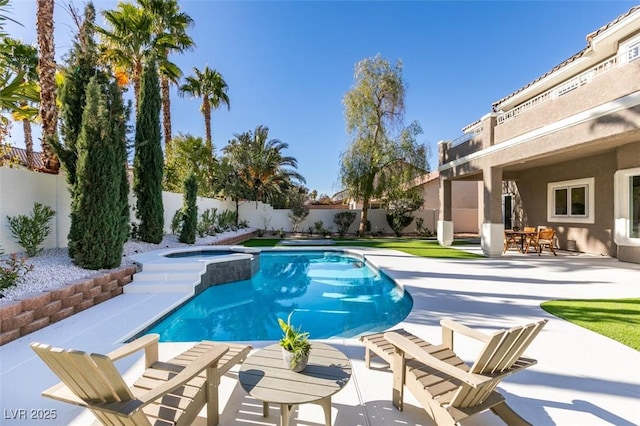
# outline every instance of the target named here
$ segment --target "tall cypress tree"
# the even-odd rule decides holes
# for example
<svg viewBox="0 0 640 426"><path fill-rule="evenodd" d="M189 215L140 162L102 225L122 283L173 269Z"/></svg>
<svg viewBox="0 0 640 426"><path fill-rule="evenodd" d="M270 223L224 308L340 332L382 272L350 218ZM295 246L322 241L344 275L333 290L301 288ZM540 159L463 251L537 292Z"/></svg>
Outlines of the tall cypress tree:
<svg viewBox="0 0 640 426"><path fill-rule="evenodd" d="M76 217L77 198L75 194L76 190L76 174L78 154L77 145L82 125L83 112L86 102L86 88L91 78L97 75L101 82L107 82L107 75L98 69L99 52L95 40L95 8L90 1L85 7L84 16L66 61L66 66L63 71L64 79L59 92L62 141L52 140L51 144L63 167L71 196L71 222L68 236L69 254L73 259L75 252L75 243L80 230L76 229L79 223Z"/></svg>
<svg viewBox="0 0 640 426"><path fill-rule="evenodd" d="M121 175L117 168L123 168L123 163L115 161L118 142L112 129L111 102L107 87L98 83L94 76L87 85L85 106L80 134L77 143L78 156L76 176L76 192L77 202L76 219L79 223L74 260L77 265L87 269L100 269L120 266L123 246L122 229L122 210L120 193L123 183L118 179Z"/></svg>
<svg viewBox="0 0 640 426"><path fill-rule="evenodd" d="M134 167L134 192L136 196L136 216L140 222L138 226L138 236L143 241L157 244L161 242L164 230L164 212L162 200L163 156L161 145L160 118L160 111L161 107L159 82L155 61L150 59L145 62L141 78L141 91L136 123Z"/></svg>
<svg viewBox="0 0 640 426"><path fill-rule="evenodd" d="M179 237L179 241L183 243L191 244L195 243L197 223L197 195L198 187L196 175L192 172L185 180L184 185L182 215L182 225Z"/></svg>
<svg viewBox="0 0 640 426"><path fill-rule="evenodd" d="M114 145L115 167L116 169L114 178L119 187L119 196L117 210L115 213L119 215L119 223L118 227L120 246L114 248L121 256L124 243L128 240L129 232L130 210L129 201L129 182L127 172L128 165L127 160L127 124L131 108L131 101L126 106L123 100L122 91L115 80L109 84L109 106L111 139Z"/></svg>

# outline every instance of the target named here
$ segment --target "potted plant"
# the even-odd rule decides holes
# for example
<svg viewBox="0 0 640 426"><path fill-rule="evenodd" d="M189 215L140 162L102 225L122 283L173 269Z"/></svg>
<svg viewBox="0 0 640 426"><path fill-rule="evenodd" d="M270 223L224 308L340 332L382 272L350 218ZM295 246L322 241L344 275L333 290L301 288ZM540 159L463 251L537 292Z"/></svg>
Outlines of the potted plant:
<svg viewBox="0 0 640 426"><path fill-rule="evenodd" d="M286 366L295 372L300 372L306 367L310 353L311 345L308 339L309 333L300 331L300 328L296 328L291 325L291 319L293 312L291 312L286 322L278 317L278 322L283 332L283 336L280 341L284 361Z"/></svg>

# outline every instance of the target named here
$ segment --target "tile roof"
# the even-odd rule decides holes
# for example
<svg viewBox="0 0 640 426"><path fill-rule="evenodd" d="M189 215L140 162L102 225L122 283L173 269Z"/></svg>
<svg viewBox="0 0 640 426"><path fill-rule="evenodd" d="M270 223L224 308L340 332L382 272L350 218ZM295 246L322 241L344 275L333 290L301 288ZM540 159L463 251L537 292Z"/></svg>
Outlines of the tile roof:
<svg viewBox="0 0 640 426"><path fill-rule="evenodd" d="M3 155L2 159L11 160L15 160L22 166L27 167L27 153L26 149L10 146L5 154ZM41 157L41 153L33 151L33 155L34 165L34 169L37 170L43 168L44 164Z"/></svg>

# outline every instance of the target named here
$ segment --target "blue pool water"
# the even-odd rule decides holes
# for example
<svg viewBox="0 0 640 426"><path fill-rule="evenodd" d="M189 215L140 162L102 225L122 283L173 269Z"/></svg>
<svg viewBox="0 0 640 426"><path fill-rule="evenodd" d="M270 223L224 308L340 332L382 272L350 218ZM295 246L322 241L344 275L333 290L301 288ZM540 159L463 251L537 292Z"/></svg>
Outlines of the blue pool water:
<svg viewBox="0 0 640 426"><path fill-rule="evenodd" d="M282 333L278 325L277 318L285 319L293 310L292 324L310 332L310 338L353 337L363 333L383 330L403 320L410 312L413 302L410 296L385 275L367 265L360 259L341 252L320 251L304 252L264 252L260 253L260 270L251 279L232 283L213 286L202 292L146 332L160 334L160 340L166 342L210 340L241 341L260 340L278 340Z"/></svg>

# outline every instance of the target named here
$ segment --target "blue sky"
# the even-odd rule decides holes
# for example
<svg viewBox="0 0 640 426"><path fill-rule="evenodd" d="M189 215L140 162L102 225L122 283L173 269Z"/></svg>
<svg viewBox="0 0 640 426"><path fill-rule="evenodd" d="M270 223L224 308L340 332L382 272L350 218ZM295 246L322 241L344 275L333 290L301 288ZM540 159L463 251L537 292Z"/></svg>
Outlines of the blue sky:
<svg viewBox="0 0 640 426"><path fill-rule="evenodd" d="M637 3L626 1L415 1L410 2L204 1L186 0L180 6L196 21L191 33L197 45L196 50L173 58L188 76L194 66L202 69L206 64L218 70L228 83L231 109L216 110L212 116L214 146L219 150L234 134L254 129L258 125L268 125L271 136L289 144L288 154L298 159L298 170L307 180L306 187L331 195L340 189L338 178L340 155L350 143L345 130L342 99L352 85L355 62L378 53L391 62L402 59L404 80L407 84L405 120L407 124L416 119L425 131L418 141L432 146L429 162L432 170L437 168L437 141L459 137L463 127L489 112L492 103L525 85L586 46L586 35L626 12ZM199 100L178 97L174 89L172 100L173 131L205 136ZM11 16L25 26L7 25L8 33L28 43L35 42L35 2L31 0L12 0ZM57 1L55 17L58 62L68 50L73 29L62 1ZM19 126L13 125L12 144L24 147ZM97 10L115 8L116 1L94 1ZM81 10L84 3L75 2Z"/></svg>

